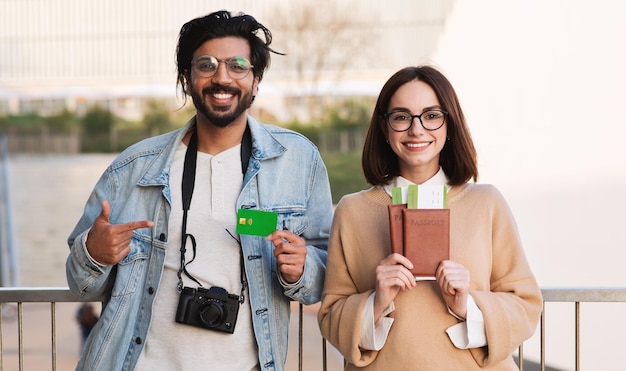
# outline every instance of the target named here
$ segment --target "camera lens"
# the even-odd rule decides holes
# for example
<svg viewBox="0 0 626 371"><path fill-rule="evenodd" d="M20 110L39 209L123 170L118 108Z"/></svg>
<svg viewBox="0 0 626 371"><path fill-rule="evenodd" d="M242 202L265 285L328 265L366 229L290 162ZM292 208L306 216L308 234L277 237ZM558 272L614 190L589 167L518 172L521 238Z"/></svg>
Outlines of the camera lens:
<svg viewBox="0 0 626 371"><path fill-rule="evenodd" d="M218 301L209 301L204 307L200 309L200 319L209 327L214 327L218 326L222 324L226 318L226 312L223 303Z"/></svg>

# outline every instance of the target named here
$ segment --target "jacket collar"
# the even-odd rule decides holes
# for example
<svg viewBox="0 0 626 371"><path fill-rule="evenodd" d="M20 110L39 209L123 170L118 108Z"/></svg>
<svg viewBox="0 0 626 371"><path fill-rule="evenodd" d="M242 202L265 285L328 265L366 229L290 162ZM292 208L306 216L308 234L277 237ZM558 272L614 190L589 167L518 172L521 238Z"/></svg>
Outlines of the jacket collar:
<svg viewBox="0 0 626 371"><path fill-rule="evenodd" d="M261 124L255 120L252 116L247 116L247 123L250 129L252 138L252 156L259 160L267 159L276 157L286 151L286 148L273 136L268 127Z"/></svg>
<svg viewBox="0 0 626 371"><path fill-rule="evenodd" d="M156 149L159 152L156 157L146 169L138 184L142 186L164 186L168 184L169 180L169 169L176 149L179 144L187 132L192 129L196 122L196 117L194 116L180 129L169 134L169 138L161 149ZM259 160L270 159L278 156L285 152L286 148L278 141L270 131L267 126L263 125L251 116L247 115L247 124L250 129L252 140L252 158Z"/></svg>

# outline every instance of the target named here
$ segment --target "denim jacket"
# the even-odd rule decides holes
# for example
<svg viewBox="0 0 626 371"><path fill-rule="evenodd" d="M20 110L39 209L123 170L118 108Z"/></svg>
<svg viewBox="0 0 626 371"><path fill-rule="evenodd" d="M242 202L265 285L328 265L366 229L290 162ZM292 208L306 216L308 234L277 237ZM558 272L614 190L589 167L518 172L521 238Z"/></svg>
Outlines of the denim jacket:
<svg viewBox="0 0 626 371"><path fill-rule="evenodd" d="M98 181L87 202L82 216L68 238L70 252L66 264L67 283L76 296L86 300L104 300L100 319L87 340L76 370L133 370L142 349L151 319L152 306L163 269L165 252L168 247L168 220L171 206L169 172L175 148L195 122L193 117L182 129L138 142L121 153L109 166ZM278 223L307 240L307 253L303 277L294 285L281 285L271 242L263 238L244 235L240 236L248 282L254 332L257 341L259 362L262 370L283 370L286 362L290 301L294 299L306 305L320 301L325 273L328 237L332 216L332 201L326 168L315 146L300 134L278 127L261 124L248 115L248 123L252 138L252 153L237 202L237 208L250 208L278 212ZM101 211L101 201L107 199L111 205L110 222L114 224L140 220L153 220L155 227L135 230L130 244L131 252L116 265L102 267L93 263L86 254L85 242L87 232Z"/></svg>

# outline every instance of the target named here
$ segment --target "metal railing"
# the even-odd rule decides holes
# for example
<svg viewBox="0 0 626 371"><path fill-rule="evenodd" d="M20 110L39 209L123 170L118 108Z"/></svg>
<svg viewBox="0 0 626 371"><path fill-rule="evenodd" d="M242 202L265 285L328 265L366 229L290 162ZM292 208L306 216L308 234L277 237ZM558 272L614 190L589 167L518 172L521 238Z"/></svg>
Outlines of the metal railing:
<svg viewBox="0 0 626 371"><path fill-rule="evenodd" d="M56 303L74 303L81 302L66 288L0 288L0 371L3 369L4 350L3 345L3 311L6 305L17 305L18 350L19 370L23 370L24 360L23 307L25 303L50 303L51 329L50 337L51 343L51 365L53 371L57 370L57 326ZM540 370L546 370L545 354L546 320L545 309L546 303L554 302L573 303L575 312L575 370L580 370L580 309L581 303L602 303L617 302L626 303L626 287L622 288L543 288L544 307L540 323ZM299 331L298 342L298 370L303 370L303 306L299 305L298 327ZM327 370L327 346L326 341L322 340L322 369ZM521 346L518 353L520 369L523 371L524 364L523 346Z"/></svg>
<svg viewBox="0 0 626 371"><path fill-rule="evenodd" d="M24 367L24 356L23 309L24 303L50 303L51 325L51 365L53 371L57 370L57 327L56 304L63 302L81 302L66 288L4 288L0 287L0 371L3 370L4 351L3 344L3 323L6 306L7 304L17 304L18 352L19 371L23 371Z"/></svg>
<svg viewBox="0 0 626 371"><path fill-rule="evenodd" d="M540 322L541 352L540 364L541 370L545 370L545 363L546 352L545 348L546 342L546 318L545 309L546 303L553 302L574 303L574 320L575 354L574 359L576 371L581 369L580 363L581 353L580 347L581 343L580 332L581 325L580 321L581 313L581 303L626 303L626 287L615 288L598 287L594 288L543 288L542 291L544 306Z"/></svg>

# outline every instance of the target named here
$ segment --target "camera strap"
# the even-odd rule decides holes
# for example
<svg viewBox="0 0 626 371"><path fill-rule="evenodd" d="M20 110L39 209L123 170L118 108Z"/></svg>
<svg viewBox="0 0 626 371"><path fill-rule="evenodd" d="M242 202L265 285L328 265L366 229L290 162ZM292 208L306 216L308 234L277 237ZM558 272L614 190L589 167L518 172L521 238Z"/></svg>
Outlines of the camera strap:
<svg viewBox="0 0 626 371"><path fill-rule="evenodd" d="M177 274L178 278L178 291L182 292L183 287L182 272L201 287L203 285L186 270L186 266L192 262L196 256L196 242L194 236L186 233L187 217L187 212L189 210L195 183L197 158L197 145L198 141L197 128L194 126L186 152L184 162L182 182L182 198L183 214L180 251L181 255L180 267ZM252 147L251 140L251 135L249 127L247 125L243 135L240 149L241 165L242 174L245 175L248 165ZM241 294L239 298L240 305L245 299L245 290L247 287L247 282L245 275L243 260L243 250L240 248L240 277L242 285ZM191 260L185 264L186 243L188 236L191 240L193 255ZM233 236L227 229L228 234L241 245L240 241Z"/></svg>

